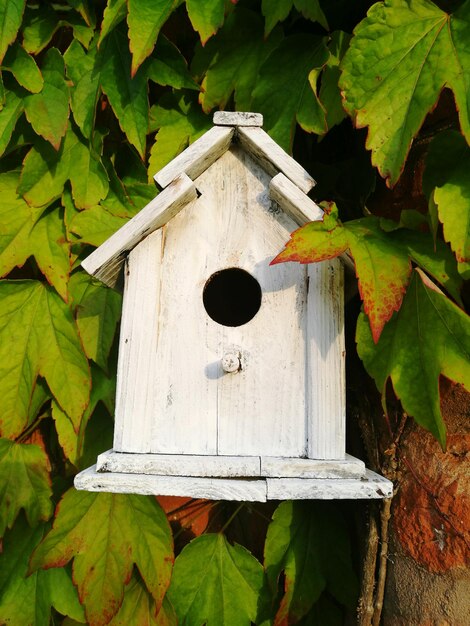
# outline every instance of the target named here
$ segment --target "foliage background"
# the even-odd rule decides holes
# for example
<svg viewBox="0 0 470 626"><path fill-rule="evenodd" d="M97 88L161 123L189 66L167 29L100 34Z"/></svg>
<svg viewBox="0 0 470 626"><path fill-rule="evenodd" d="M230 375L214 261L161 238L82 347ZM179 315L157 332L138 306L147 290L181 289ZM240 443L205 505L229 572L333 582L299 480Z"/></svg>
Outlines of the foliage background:
<svg viewBox="0 0 470 626"><path fill-rule="evenodd" d="M0 420L0 531L3 538L0 569L0 623L13 625L94 624L341 624L355 615L362 550L353 544L361 513L349 503L285 502L276 507L162 500L168 518L155 498L74 492L72 484L74 473L94 463L98 453L111 447L117 329L121 305L120 294L90 279L79 267L80 261L156 195L150 176L210 127L213 108L263 112L266 130L320 181L313 193L317 201L327 200L325 220L294 235L277 261L315 262L349 250L355 261L363 310L353 301L350 314L359 356L381 393L391 441L395 440L394 393L404 409L445 446L446 434L440 408L439 379L441 375L470 389L468 317L464 314L464 280L469 277L469 141L470 3L393 0L377 3L340 0L227 1L221 0L72 0L53 2L10 0L0 5L0 216L0 300L0 388L3 401ZM412 160L414 195L393 206L388 189L406 177ZM202 529L213 531L187 542Z"/></svg>

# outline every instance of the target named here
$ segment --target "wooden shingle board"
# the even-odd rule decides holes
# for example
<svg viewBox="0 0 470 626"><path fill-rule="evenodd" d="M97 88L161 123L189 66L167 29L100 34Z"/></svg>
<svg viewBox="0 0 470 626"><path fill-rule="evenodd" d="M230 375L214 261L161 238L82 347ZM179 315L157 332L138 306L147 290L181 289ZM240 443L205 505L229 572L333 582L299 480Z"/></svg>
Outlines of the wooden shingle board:
<svg viewBox="0 0 470 626"><path fill-rule="evenodd" d="M235 131L233 127L221 126L214 126L154 175L154 179L158 186L163 189L168 185L178 176L184 172L187 176L193 180L199 176L229 148Z"/></svg>
<svg viewBox="0 0 470 626"><path fill-rule="evenodd" d="M286 213L300 226L312 221L322 220L323 212L321 208L312 200L295 184L281 172L271 179L269 187L271 199L278 203L282 210Z"/></svg>
<svg viewBox="0 0 470 626"><path fill-rule="evenodd" d="M250 126L261 127L263 124L263 117L260 113L246 112L216 111L213 116L213 122L215 125L230 126Z"/></svg>
<svg viewBox="0 0 470 626"><path fill-rule="evenodd" d="M144 238L162 226L178 213L187 203L197 198L197 191L191 179L184 173L175 178L173 182L134 217L115 233L81 263L82 267L89 273L109 286L114 287L116 283L123 263L127 254L131 250Z"/></svg>

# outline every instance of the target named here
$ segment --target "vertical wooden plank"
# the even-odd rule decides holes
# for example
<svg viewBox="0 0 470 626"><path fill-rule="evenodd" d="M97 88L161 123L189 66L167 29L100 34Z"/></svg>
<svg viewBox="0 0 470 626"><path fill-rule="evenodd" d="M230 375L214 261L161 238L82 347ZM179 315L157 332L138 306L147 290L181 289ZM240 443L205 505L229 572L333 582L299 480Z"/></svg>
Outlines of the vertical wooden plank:
<svg viewBox="0 0 470 626"><path fill-rule="evenodd" d="M119 348L114 443L114 450L129 452L149 452L152 427L153 408L152 391L155 385L156 346L160 291L160 261L162 242L162 229L151 234L130 252L125 269L125 283Z"/></svg>
<svg viewBox="0 0 470 626"><path fill-rule="evenodd" d="M308 265L309 286L308 301L308 318L307 335L309 347L307 364L308 378L308 457L316 459L342 459L345 455L345 355L344 332L344 275L343 268L339 259Z"/></svg>

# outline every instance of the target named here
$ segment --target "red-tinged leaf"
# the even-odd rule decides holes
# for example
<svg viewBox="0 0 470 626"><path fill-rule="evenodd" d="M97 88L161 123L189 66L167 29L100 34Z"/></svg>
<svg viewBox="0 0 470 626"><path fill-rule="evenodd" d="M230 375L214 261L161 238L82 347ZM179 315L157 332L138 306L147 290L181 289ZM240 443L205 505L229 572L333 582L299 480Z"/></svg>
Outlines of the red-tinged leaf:
<svg viewBox="0 0 470 626"><path fill-rule="evenodd" d="M225 0L186 0L186 7L193 28L199 33L203 46L211 36L214 35L223 23L225 10Z"/></svg>
<svg viewBox="0 0 470 626"><path fill-rule="evenodd" d="M302 227L293 233L285 249L273 260L272 264L289 261L304 263L317 262L337 257L348 249L354 259L361 297L364 302L364 310L368 316L374 341L377 342L385 325L395 311L400 308L411 271L411 264L405 249L394 241L393 237L381 230L379 218L369 217L344 223L336 219L336 210L332 208L331 213L326 215L322 221L312 222Z"/></svg>
<svg viewBox="0 0 470 626"><path fill-rule="evenodd" d="M454 304L418 269L413 276L401 309L386 326L378 343L374 344L363 315L359 317L356 334L358 352L368 372L375 380L378 388L382 391L385 411L386 384L389 379L406 412L425 428L431 431L441 444L445 447L445 426L440 409L439 380L441 375L461 384L470 392L470 318Z"/></svg>
<svg viewBox="0 0 470 626"><path fill-rule="evenodd" d="M129 28L129 45L132 56L132 76L134 76L142 63L152 52L156 42L160 29L163 25L171 13L175 5L175 0L128 0L128 13L127 20Z"/></svg>
<svg viewBox="0 0 470 626"><path fill-rule="evenodd" d="M144 585L134 576L125 591L122 605L118 613L110 622L108 626L177 626L177 619L173 608L165 596L162 606L158 611L153 599L147 591Z"/></svg>
<svg viewBox="0 0 470 626"><path fill-rule="evenodd" d="M126 584L130 581L134 564L136 565L148 590L159 609L170 581L173 559L171 532L166 517L155 499L141 496L78 492L71 488L63 497L58 508L53 528L34 552L31 559L31 570L62 566L73 558L73 576L89 622L96 626L107 624L118 611L122 603Z"/></svg>
<svg viewBox="0 0 470 626"><path fill-rule="evenodd" d="M2 506L0 508L0 537L4 536L5 528L11 528L21 509L25 510L29 524L34 527L41 520L48 520L52 513L52 504L50 498L52 494L49 475L50 467L49 460L45 452L38 445L20 444L4 439L0 439L0 490Z"/></svg>

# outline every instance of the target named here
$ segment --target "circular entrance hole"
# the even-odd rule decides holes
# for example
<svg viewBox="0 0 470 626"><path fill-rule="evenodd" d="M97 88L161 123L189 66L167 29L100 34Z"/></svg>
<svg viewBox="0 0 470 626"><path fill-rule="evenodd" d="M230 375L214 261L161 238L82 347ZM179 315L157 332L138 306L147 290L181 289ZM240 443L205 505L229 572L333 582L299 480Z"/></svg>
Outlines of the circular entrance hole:
<svg viewBox="0 0 470 626"><path fill-rule="evenodd" d="M213 320L221 325L234 327L243 325L250 321L257 313L261 305L262 292L258 281L246 271L238 268L228 268L211 274L204 287L203 294L203 303L206 311Z"/></svg>

